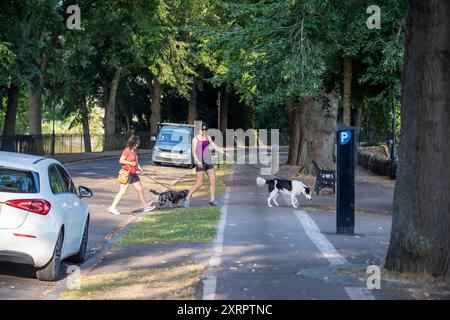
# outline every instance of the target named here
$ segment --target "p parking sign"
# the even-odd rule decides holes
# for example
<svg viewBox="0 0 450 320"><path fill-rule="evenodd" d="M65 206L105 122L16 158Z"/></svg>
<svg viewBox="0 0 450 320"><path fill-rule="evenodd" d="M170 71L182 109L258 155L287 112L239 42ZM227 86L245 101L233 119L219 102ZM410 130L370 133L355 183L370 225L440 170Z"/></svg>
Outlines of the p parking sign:
<svg viewBox="0 0 450 320"><path fill-rule="evenodd" d="M351 135L351 131L347 130L345 131L340 131L339 134L339 141L340 145L344 145L348 143L351 139L352 133Z"/></svg>

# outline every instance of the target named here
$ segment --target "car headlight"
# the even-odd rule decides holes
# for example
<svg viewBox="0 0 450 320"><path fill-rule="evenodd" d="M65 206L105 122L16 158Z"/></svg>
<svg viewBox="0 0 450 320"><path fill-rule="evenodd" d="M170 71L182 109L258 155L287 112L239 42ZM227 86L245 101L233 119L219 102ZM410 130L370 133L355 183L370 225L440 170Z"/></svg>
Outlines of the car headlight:
<svg viewBox="0 0 450 320"><path fill-rule="evenodd" d="M154 151L159 152L162 150L158 147L154 147Z"/></svg>

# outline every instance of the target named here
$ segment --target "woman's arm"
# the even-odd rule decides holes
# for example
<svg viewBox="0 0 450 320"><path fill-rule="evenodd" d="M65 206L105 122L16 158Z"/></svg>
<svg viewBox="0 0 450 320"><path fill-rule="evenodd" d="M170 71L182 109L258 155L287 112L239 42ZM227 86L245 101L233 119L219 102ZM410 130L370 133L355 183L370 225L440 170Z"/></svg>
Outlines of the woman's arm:
<svg viewBox="0 0 450 320"><path fill-rule="evenodd" d="M198 158L196 153L197 147L197 139L193 138L192 141L192 150L191 150L193 158L194 158L194 163L195 163L201 166L202 164L202 163Z"/></svg>
<svg viewBox="0 0 450 320"><path fill-rule="evenodd" d="M208 139L210 144L214 150L215 150L223 154L226 154L223 148L218 146L218 145L214 143L214 140L213 142L210 136L207 136Z"/></svg>
<svg viewBox="0 0 450 320"><path fill-rule="evenodd" d="M119 163L123 165L130 165L134 167L137 164L134 162L126 161L126 156L124 155L122 155L119 160Z"/></svg>

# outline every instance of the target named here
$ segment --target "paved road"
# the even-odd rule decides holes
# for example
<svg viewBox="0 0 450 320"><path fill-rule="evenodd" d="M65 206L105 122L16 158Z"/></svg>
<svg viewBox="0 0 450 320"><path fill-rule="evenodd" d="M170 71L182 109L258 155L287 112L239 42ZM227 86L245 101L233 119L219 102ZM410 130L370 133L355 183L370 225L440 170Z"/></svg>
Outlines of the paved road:
<svg viewBox="0 0 450 320"><path fill-rule="evenodd" d="M219 241L215 251L220 253L206 272L203 290L204 294L214 292L214 296L209 295L205 298L226 299L354 299L362 298L408 299L412 297L403 291L382 283L382 290L366 290L366 267L370 265L382 265L388 245L391 220L390 216L382 215L356 215L356 235L352 236L336 235L335 213L320 211L307 212L288 206L286 201L279 198L280 207L269 208L266 203L268 193L267 188L259 188L254 185L258 172L245 166L236 165L233 177L228 181L229 195L224 224L223 241ZM307 204L307 199L300 197L300 201L303 205Z"/></svg>
<svg viewBox="0 0 450 320"><path fill-rule="evenodd" d="M91 210L91 220L88 246L89 250L88 259L96 254L101 247L117 232L134 217L130 215L115 216L107 213L106 211L119 187L115 180L117 173L120 168L116 159L106 159L67 164L66 167L73 178L76 185L81 185L89 187L93 190L94 197L86 200ZM30 267L0 262L0 299L41 299L46 297L57 284L38 281L35 277L35 270ZM150 175L169 185L183 176L188 171L185 169L170 167L151 167L149 157L141 156L141 164ZM118 209L124 212L138 208L139 203L137 194L131 186L129 191L119 205ZM155 187L149 180L144 177L140 178L146 189ZM154 200L154 196L146 193L148 201Z"/></svg>

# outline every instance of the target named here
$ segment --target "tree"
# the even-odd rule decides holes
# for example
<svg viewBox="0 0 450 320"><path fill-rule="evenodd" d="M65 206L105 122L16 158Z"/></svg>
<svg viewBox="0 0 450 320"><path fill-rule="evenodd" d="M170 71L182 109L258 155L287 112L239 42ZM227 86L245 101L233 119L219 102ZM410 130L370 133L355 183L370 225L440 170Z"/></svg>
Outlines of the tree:
<svg viewBox="0 0 450 320"><path fill-rule="evenodd" d="M27 81L27 85L29 109L29 132L33 135L42 135L42 97L49 81L48 74L48 70L60 33L65 26L64 22L65 10L65 1L56 4L52 1L47 1L42 1L39 6L30 2L28 8L28 15L25 23L25 36L29 39L28 57L38 71ZM36 151L42 152L39 145Z"/></svg>
<svg viewBox="0 0 450 320"><path fill-rule="evenodd" d="M114 145L116 130L115 122L116 120L116 95L120 79L123 74L124 70L132 61L136 54L133 39L135 32L134 7L125 2L113 1L99 1L91 4L92 7L89 12L89 16L84 18L86 26L86 36L90 37L90 41L95 47L96 51L96 55L94 64L102 90L102 104L105 110L105 115L103 120L104 128L104 144L103 149L106 151L114 149Z"/></svg>
<svg viewBox="0 0 450 320"><path fill-rule="evenodd" d="M150 107L151 111L150 120L150 130L152 135L156 135L159 129L158 124L160 120L161 106L162 95L165 87L174 89L177 94L188 99L190 93L195 72L192 68L190 60L190 35L186 29L186 24L190 16L202 1L169 1L161 0L156 2L154 7L151 13L139 13L137 18L139 29L137 40L139 51L139 55L148 71L145 77L147 79L150 91Z"/></svg>
<svg viewBox="0 0 450 320"><path fill-rule="evenodd" d="M222 61L216 69L214 80L217 84L232 83L234 88L249 105L255 104L259 110L272 106L285 106L289 121L290 138L288 164L301 166L310 171L310 160L309 156L313 154L307 150L311 145L305 144L305 123L301 111L311 104L319 108L308 109L311 116L323 117L322 107L329 109L329 103L322 104L323 96L323 77L325 69L325 46L324 37L327 8L325 2L307 1L280 2L276 1L260 1L220 2L224 22L217 28L211 47L217 52ZM323 139L322 134L330 130L316 132L318 140Z"/></svg>
<svg viewBox="0 0 450 320"><path fill-rule="evenodd" d="M5 119L3 129L3 137L13 136L16 131L16 121L20 94L23 84L38 72L28 58L28 51L29 41L25 27L28 16L29 2L24 2L14 5L6 2L1 4L0 11L0 18L2 22L2 28L0 32L0 88L5 88L6 97L6 108ZM13 150L13 146L9 144L10 139L3 139L2 150Z"/></svg>
<svg viewBox="0 0 450 320"><path fill-rule="evenodd" d="M390 243L386 260L386 269L403 272L425 272L437 276L450 276L450 232L450 171L448 167L450 156L450 146L448 142L450 138L450 80L448 75L450 62L450 2L445 0L432 0L426 1L410 0L408 13L405 67L402 80L401 115L402 119L401 134L401 143L394 200L393 220Z"/></svg>

